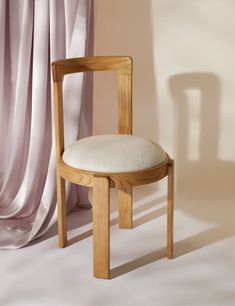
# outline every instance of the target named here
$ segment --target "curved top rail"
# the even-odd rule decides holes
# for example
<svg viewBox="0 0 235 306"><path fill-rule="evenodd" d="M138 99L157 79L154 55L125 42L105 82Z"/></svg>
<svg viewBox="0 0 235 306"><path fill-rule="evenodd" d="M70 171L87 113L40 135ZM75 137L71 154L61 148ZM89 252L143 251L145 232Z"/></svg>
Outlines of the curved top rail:
<svg viewBox="0 0 235 306"><path fill-rule="evenodd" d="M64 75L73 73L91 71L116 71L120 75L132 75L132 58L128 56L92 56L90 57L74 58L59 60L52 63L53 79L54 82L62 81Z"/></svg>

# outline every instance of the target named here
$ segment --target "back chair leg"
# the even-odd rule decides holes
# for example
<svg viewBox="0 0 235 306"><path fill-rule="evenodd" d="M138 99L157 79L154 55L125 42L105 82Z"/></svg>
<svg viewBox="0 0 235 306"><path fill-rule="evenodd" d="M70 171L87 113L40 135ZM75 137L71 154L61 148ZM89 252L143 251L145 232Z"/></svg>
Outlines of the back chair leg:
<svg viewBox="0 0 235 306"><path fill-rule="evenodd" d="M173 228L174 208L174 160L170 160L168 164L168 185L167 204L167 257L169 258L173 258Z"/></svg>
<svg viewBox="0 0 235 306"><path fill-rule="evenodd" d="M132 187L124 187L118 190L119 214L119 227L121 228L125 228L129 229L132 228L133 217L132 214Z"/></svg>
<svg viewBox="0 0 235 306"><path fill-rule="evenodd" d="M109 179L106 177L94 177L93 180L93 262L94 276L98 278L108 279L110 276L110 198Z"/></svg>
<svg viewBox="0 0 235 306"><path fill-rule="evenodd" d="M66 246L67 242L67 212L66 205L65 186L65 180L58 175L57 176L57 187L58 215L58 225L59 243L59 247L63 248Z"/></svg>

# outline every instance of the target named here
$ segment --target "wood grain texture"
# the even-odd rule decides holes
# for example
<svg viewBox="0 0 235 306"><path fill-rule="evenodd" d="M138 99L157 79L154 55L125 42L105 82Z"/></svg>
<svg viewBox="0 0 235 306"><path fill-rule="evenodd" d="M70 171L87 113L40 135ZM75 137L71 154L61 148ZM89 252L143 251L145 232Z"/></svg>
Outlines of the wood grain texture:
<svg viewBox="0 0 235 306"><path fill-rule="evenodd" d="M63 99L62 86L62 82L55 82L54 85L54 117L55 127L56 145L56 149L57 163L63 153L64 149L64 128L63 109Z"/></svg>
<svg viewBox="0 0 235 306"><path fill-rule="evenodd" d="M65 187L65 183L64 179L57 175L57 197L58 217L58 225L59 243L59 247L63 248L66 246L67 242L67 211L66 204Z"/></svg>
<svg viewBox="0 0 235 306"><path fill-rule="evenodd" d="M109 200L110 202L109 186L109 182L108 178L94 176L93 181L93 253L94 251L93 257L94 263L93 261L94 276L98 278L102 278L107 279L110 275L110 207Z"/></svg>
<svg viewBox="0 0 235 306"><path fill-rule="evenodd" d="M56 145L56 155L57 177L57 197L58 219L58 224L59 246L62 248L66 246L67 242L67 211L66 207L65 188L65 182L63 178L59 174L59 166L58 164L60 157L64 150L64 129L63 116L62 85L61 81L54 84L54 117L55 123Z"/></svg>
<svg viewBox="0 0 235 306"><path fill-rule="evenodd" d="M132 76L128 74L126 75L122 74L118 75L118 130L119 134L132 134Z"/></svg>
<svg viewBox="0 0 235 306"><path fill-rule="evenodd" d="M93 56L91 57L73 58L61 60L52 63L52 67L53 79L54 82L62 81L64 75L73 73L91 71L115 71L119 74L132 74L132 61L131 57L127 56Z"/></svg>
<svg viewBox="0 0 235 306"><path fill-rule="evenodd" d="M92 181L95 174L94 172L87 171L74 168L68 165L60 158L58 162L58 169L60 176L69 181L75 184L78 184L83 186L92 187L93 185Z"/></svg>
<svg viewBox="0 0 235 306"><path fill-rule="evenodd" d="M118 190L118 194L119 214L119 227L122 228L131 229L132 227L133 218L132 213L132 187L126 187Z"/></svg>
<svg viewBox="0 0 235 306"><path fill-rule="evenodd" d="M174 160L170 160L168 164L168 185L167 204L167 257L171 259L172 257L173 259L173 231L174 221L173 223L174 215Z"/></svg>
<svg viewBox="0 0 235 306"><path fill-rule="evenodd" d="M133 172L119 173L115 173L109 174L110 179L113 183L115 187L119 188L131 186L137 186L152 183L157 181L163 178L167 175L168 171L168 156L165 161L163 163L158 166L138 171Z"/></svg>
<svg viewBox="0 0 235 306"><path fill-rule="evenodd" d="M132 187L152 183L158 181L168 175L167 223L167 257L173 258L173 220L174 164L168 155L163 163L155 167L138 171L118 173L100 173L73 168L65 163L62 158L64 150L64 130L63 107L63 80L64 76L71 73L91 71L115 71L118 75L118 134L132 134L132 59L127 56L96 56L61 60L52 63L52 69L54 85L54 112L56 143L57 192L58 204L58 217L59 247L65 247L67 242L65 188L65 179L73 183L94 188L93 193L93 211L94 245L94 276L100 278L109 278L110 268L110 241L109 216L110 212L109 203L109 193L110 187L115 187L119 189L119 226L125 228L132 228Z"/></svg>
<svg viewBox="0 0 235 306"><path fill-rule="evenodd" d="M168 163L169 157L167 156L166 160L158 166L138 171L133 172L117 173L104 173L87 171L79 169L74 168L70 166L63 162L61 157L58 162L60 176L67 180L77 184L89 187L94 186L92 181L94 175L109 177L110 181L110 187L124 188L130 186L135 186L147 184L157 181L167 176L168 170Z"/></svg>

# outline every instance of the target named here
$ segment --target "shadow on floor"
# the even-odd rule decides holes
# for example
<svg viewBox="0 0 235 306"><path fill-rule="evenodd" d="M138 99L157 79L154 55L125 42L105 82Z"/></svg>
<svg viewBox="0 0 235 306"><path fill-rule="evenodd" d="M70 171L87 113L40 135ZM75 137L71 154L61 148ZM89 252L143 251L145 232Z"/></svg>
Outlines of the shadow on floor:
<svg viewBox="0 0 235 306"><path fill-rule="evenodd" d="M161 249L148 254L147 254L129 262L112 269L111 268L110 274L110 278L112 279L135 270L139 268L152 263L156 261L165 257L165 250L163 249Z"/></svg>
<svg viewBox="0 0 235 306"><path fill-rule="evenodd" d="M145 203L142 206L134 207L133 212L134 219L133 222L133 228L137 227L158 217L165 214L166 210L165 208L159 208L149 213L145 214L140 217L136 218L134 217L152 208L165 201L165 197L158 198L159 199ZM68 232L73 230L90 224L92 227L92 210L83 208L79 208L74 211L68 215ZM51 238L58 235L58 228L56 223L50 230L41 237L31 242L28 246L36 244ZM68 246L76 243L93 235L92 229L89 230L78 235L68 240ZM110 221L110 226L118 224L118 217L113 217Z"/></svg>

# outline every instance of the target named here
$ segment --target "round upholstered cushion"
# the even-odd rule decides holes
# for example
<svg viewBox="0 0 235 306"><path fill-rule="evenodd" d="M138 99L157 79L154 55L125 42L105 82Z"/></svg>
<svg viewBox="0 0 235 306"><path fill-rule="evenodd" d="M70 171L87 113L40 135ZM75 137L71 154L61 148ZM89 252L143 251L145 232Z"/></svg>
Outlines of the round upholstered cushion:
<svg viewBox="0 0 235 306"><path fill-rule="evenodd" d="M159 145L147 139L131 135L100 135L83 138L79 140L67 147L63 154L63 161L68 165L78 169L97 172L110 172L114 173L123 172L129 172L141 170L156 166L162 163L167 157L167 155Z"/></svg>

